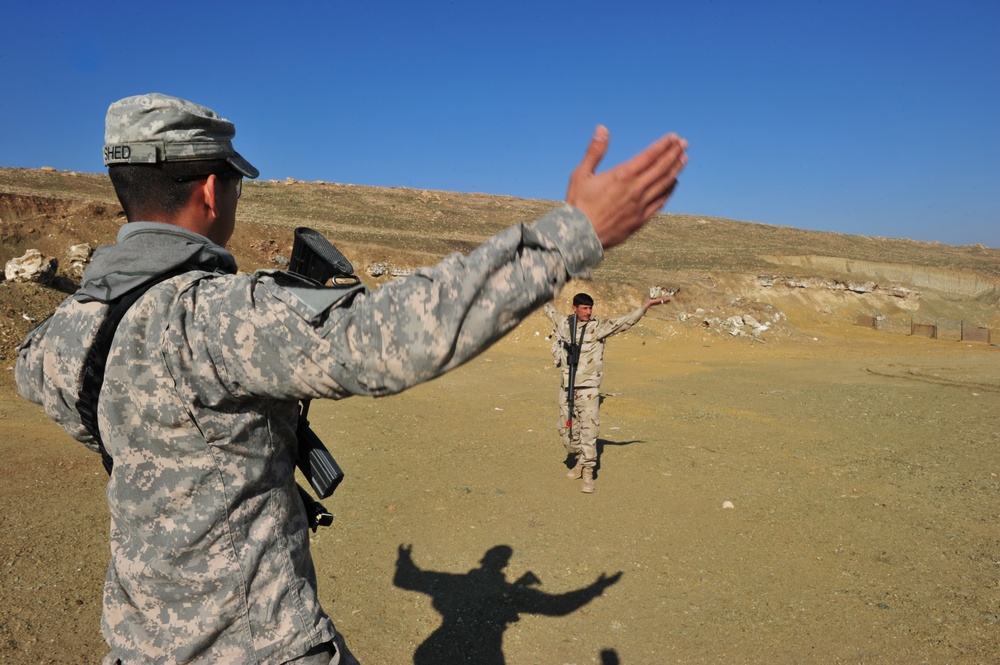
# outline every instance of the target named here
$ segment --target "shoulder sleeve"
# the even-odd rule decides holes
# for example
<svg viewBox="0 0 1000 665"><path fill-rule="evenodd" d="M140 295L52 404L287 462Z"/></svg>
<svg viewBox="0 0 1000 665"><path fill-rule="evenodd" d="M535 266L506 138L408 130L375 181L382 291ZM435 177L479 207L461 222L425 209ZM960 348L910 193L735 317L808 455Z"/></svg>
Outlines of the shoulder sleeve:
<svg viewBox="0 0 1000 665"><path fill-rule="evenodd" d="M601 319L595 328L594 334L597 339L603 339L615 334L626 331L635 325L644 315L646 310L641 306L626 315L621 317Z"/></svg>
<svg viewBox="0 0 1000 665"><path fill-rule="evenodd" d="M76 406L81 388L80 379L84 358L81 350L89 347L96 331L97 326L107 307L95 301L86 302L77 300L71 296L62 303L51 316L30 332L19 347L15 370L15 380L18 391L26 400L43 405L46 413L71 436L94 450L98 449L95 441L82 423Z"/></svg>
<svg viewBox="0 0 1000 665"><path fill-rule="evenodd" d="M546 303L543 307L543 311L555 328L557 332L562 332L561 329L567 319L550 303Z"/></svg>
<svg viewBox="0 0 1000 665"><path fill-rule="evenodd" d="M283 399L391 394L445 373L479 354L560 290L569 277L585 275L602 260L603 250L586 216L566 204L531 225L515 225L488 240L466 256L454 253L432 268L422 268L409 277L391 282L372 292L356 290L333 295L325 309L316 308L323 298L304 294L302 282L292 284L285 273L263 272L218 281L218 286L199 289L200 319L192 329L207 350L208 382L220 382L232 395L266 396ZM200 363L193 357L178 360L178 372L197 373ZM166 352L188 335L179 327L174 339L164 339Z"/></svg>
<svg viewBox="0 0 1000 665"><path fill-rule="evenodd" d="M51 316L29 332L25 339L17 349L17 358L15 368L15 379L17 390L22 397L36 404L42 404L43 383L44 375L43 368L42 345L41 341L51 321Z"/></svg>

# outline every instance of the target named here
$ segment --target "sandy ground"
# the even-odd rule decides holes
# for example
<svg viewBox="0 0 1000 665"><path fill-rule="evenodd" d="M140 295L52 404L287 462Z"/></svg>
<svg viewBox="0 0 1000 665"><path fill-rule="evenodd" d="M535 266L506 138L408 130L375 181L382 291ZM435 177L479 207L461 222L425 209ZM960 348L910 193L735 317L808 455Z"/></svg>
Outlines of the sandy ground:
<svg viewBox="0 0 1000 665"><path fill-rule="evenodd" d="M485 355L446 377L391 399L313 403L312 422L348 475L329 504L337 521L312 539L323 602L363 663L591 664L708 663L1000 663L1000 537L998 533L1000 366L996 347L893 336L857 328L806 332L798 340L764 344L686 329L658 312L608 344L597 492L586 496L565 476L564 455L555 433L557 372L550 364L546 319L536 315ZM4 367L0 412L0 543L0 663L94 663L105 653L99 626L100 594L108 553L103 471L98 459L12 393L9 368Z"/></svg>

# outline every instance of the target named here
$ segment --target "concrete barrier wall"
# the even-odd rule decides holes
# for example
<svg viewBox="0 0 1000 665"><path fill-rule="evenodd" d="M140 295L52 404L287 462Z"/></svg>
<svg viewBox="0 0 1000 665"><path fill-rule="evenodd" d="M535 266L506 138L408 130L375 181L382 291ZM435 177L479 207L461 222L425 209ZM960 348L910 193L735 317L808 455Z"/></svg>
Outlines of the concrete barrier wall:
<svg viewBox="0 0 1000 665"><path fill-rule="evenodd" d="M876 317L865 315L858 315L855 323L859 326L875 328L881 332L926 337L943 341L992 343L992 334L990 328L970 324L964 321L948 319L935 319L933 323L926 323L918 322L910 316Z"/></svg>
<svg viewBox="0 0 1000 665"><path fill-rule="evenodd" d="M928 337L933 339L937 339L937 326L932 324L911 323L911 335Z"/></svg>
<svg viewBox="0 0 1000 665"><path fill-rule="evenodd" d="M968 327L962 326L961 341L968 342L972 342L991 343L991 332L989 328L975 327Z"/></svg>

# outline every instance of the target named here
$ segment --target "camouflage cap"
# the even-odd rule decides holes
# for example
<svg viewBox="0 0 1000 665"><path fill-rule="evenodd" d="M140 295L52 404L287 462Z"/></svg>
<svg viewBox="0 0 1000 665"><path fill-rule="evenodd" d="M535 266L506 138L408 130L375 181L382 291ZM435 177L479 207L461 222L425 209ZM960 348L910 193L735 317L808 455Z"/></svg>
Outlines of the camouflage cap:
<svg viewBox="0 0 1000 665"><path fill-rule="evenodd" d="M235 125L207 108L179 98L157 93L126 97L112 104L107 110L104 153L105 166L120 164L154 164L160 162L225 159L236 171L249 178L257 178L260 172L233 149L232 140L235 134Z"/></svg>

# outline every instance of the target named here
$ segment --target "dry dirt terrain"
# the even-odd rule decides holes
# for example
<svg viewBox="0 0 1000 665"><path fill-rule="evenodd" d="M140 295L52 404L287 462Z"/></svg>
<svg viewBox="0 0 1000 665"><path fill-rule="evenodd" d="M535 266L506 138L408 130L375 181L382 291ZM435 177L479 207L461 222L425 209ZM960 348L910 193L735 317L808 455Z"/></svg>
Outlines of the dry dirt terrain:
<svg viewBox="0 0 1000 665"><path fill-rule="evenodd" d="M572 285L555 303L564 311L575 289L595 293L598 314L619 315L641 303L650 285L679 290L674 303L658 308L607 347L597 492L585 496L566 474L555 429L558 376L549 356L548 320L537 313L482 356L444 377L392 398L313 403L311 421L348 476L329 502L337 521L311 538L323 602L363 663L589 664L802 663L1000 663L1000 538L998 534L1000 349L990 344L910 336L889 324L908 318L997 328L997 250L818 234L719 220L664 216L643 237L611 255L590 283ZM67 276L50 286L0 282L0 663L97 663L105 651L99 628L101 587L108 558L104 471L97 456L73 441L13 389L14 346L73 287ZM528 219L552 204L491 197L297 183L264 183L246 187L234 252L246 270L286 257L291 227L304 220L340 243L359 270L378 262L405 267L468 247L511 220ZM0 258L5 262L31 246L61 258L70 244L109 242L122 219L101 176L0 169ZM757 336L735 336L718 322L746 313L770 325ZM763 273L813 282L807 287L760 286ZM881 289L852 291L814 285L838 281L877 283ZM854 325L859 314L881 317L880 331ZM385 278L363 274L373 289Z"/></svg>

